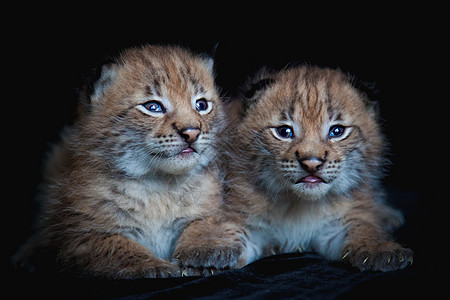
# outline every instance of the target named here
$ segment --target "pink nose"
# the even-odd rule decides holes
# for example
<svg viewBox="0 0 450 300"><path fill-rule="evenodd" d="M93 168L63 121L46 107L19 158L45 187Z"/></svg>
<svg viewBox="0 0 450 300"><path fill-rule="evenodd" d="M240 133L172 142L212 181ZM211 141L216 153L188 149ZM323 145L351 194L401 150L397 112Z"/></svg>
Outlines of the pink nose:
<svg viewBox="0 0 450 300"><path fill-rule="evenodd" d="M181 131L181 135L185 140L186 142L191 143L195 142L197 140L200 133L200 129L196 128L188 128Z"/></svg>
<svg viewBox="0 0 450 300"><path fill-rule="evenodd" d="M303 169L310 172L314 172L318 170L319 170L323 163L322 161L314 157L312 158L310 158L303 160L300 161L300 164Z"/></svg>

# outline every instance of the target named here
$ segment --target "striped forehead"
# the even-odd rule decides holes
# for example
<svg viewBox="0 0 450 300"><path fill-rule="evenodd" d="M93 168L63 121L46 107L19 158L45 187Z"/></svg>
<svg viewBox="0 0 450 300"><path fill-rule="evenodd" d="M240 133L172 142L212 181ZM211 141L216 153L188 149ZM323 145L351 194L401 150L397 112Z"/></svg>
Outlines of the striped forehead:
<svg viewBox="0 0 450 300"><path fill-rule="evenodd" d="M151 79L146 87L146 92L148 96L153 95L158 97L171 96L183 96L187 93L197 95L205 94L206 90L205 85L199 80L198 76L195 76L195 70L190 66L175 66L171 68L160 69L157 71L152 73Z"/></svg>
<svg viewBox="0 0 450 300"><path fill-rule="evenodd" d="M292 91L292 94L288 96L291 100L288 107L282 112L282 115L287 116L298 121L302 120L304 121L318 123L323 123L325 118L331 119L334 113L331 104L331 97L329 89L325 81L318 81L313 84L304 80L294 82L294 85L286 90Z"/></svg>

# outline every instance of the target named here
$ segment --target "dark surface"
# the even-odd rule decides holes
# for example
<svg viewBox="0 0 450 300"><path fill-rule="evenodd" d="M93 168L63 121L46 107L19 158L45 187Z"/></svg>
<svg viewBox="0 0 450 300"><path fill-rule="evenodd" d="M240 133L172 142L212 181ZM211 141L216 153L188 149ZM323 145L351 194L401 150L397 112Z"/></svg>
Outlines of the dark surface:
<svg viewBox="0 0 450 300"><path fill-rule="evenodd" d="M173 18L133 18L126 20L105 12L98 13L59 11L52 7L45 13L29 8L10 20L21 25L3 37L3 71L8 80L3 86L8 96L3 98L2 145L6 152L4 156L6 181L3 185L3 248L7 289L11 288L16 295L51 295L61 298L79 298L87 296L103 298L125 297L138 298L177 296L181 298L201 297L294 298L335 298L351 296L371 296L400 295L418 298L424 291L429 298L435 291L438 270L448 270L445 239L435 239L442 227L439 212L445 213L444 202L437 202L437 189L445 179L441 167L446 155L446 148L438 145L442 134L436 139L441 118L437 117L448 97L445 93L447 83L441 84L439 79L443 61L439 53L443 47L438 16L430 18L425 27L414 14L426 14L426 8L415 12L397 11L369 16L365 10L358 20L354 15L333 19L315 18L305 21L306 12L297 16L288 24L280 24L272 17L257 16L258 20L244 24L231 15L226 20L190 18L176 23ZM387 273L361 273L345 264L328 262L312 253L284 255L266 258L244 268L204 278L190 278L107 281L75 278L61 274L24 273L13 270L9 264L10 257L30 233L32 220L36 210L33 199L40 181L42 161L51 144L57 141L63 125L72 123L76 109L76 89L82 85L83 77L108 54L114 54L122 48L147 42L183 44L196 51L209 52L219 43L215 53L217 80L225 97L232 96L245 79L264 64L283 69L288 63L307 63L338 68L354 75L362 82L376 82L374 97L379 103L385 133L391 145L389 157L392 162L385 180L390 203L404 211L407 221L396 233L397 240L415 251L414 264L403 271ZM213 30L211 23L225 23L225 31ZM174 25L168 30L167 22Z"/></svg>
<svg viewBox="0 0 450 300"><path fill-rule="evenodd" d="M414 264L406 269L394 272L361 272L344 263L327 261L313 253L289 254L268 257L238 270L232 270L207 277L189 277L165 279L105 280L78 278L64 274L11 272L13 281L25 288L9 286L17 296L29 296L31 290L34 297L40 296L62 298L112 298L139 299L175 297L172 299L199 298L237 298L256 299L279 298L302 299L323 299L401 296L410 299L423 297L424 293L431 297L439 294L434 288L438 275L434 273L439 270L438 257L429 256L429 251L425 245L429 244L428 237L424 233L423 217L428 213L423 208L423 201L431 199L427 195L393 190L389 190L390 201L402 207L408 223L396 233L399 241L415 250Z"/></svg>
<svg viewBox="0 0 450 300"><path fill-rule="evenodd" d="M173 297L177 299L194 297L227 298L245 297L250 299L285 298L294 298L298 299L313 298L331 299L348 296L380 296L384 294L400 296L416 296L425 289L425 283L416 279L414 269L391 273L361 273L336 263L332 264L325 261L313 254L308 254L298 255L287 255L267 258L252 264L240 270L230 271L217 275L202 278L196 277L165 279L150 279L111 281L97 281L61 277L35 278L21 277L19 282L26 283L28 287L33 290L33 296L41 295L45 297L53 296L64 298L123 298L136 299ZM19 295L28 295L29 289L19 290Z"/></svg>

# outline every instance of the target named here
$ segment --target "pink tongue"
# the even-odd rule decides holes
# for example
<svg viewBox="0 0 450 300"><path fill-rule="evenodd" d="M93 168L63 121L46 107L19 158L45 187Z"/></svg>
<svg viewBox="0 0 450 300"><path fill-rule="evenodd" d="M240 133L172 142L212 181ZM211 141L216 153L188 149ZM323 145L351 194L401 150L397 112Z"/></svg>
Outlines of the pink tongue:
<svg viewBox="0 0 450 300"><path fill-rule="evenodd" d="M184 149L180 152L183 153L190 153L195 151L191 148L189 147Z"/></svg>
<svg viewBox="0 0 450 300"><path fill-rule="evenodd" d="M310 176L307 176L301 179L300 182L311 183L316 183L323 182L323 180L322 179L318 177L313 175L308 175Z"/></svg>

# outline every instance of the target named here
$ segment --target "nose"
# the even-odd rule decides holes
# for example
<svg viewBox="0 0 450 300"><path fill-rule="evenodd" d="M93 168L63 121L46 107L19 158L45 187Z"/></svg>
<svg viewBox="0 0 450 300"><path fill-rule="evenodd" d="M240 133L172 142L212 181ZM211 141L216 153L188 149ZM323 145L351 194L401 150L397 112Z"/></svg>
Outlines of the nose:
<svg viewBox="0 0 450 300"><path fill-rule="evenodd" d="M187 128L180 130L181 137L184 138L187 143L192 143L196 141L197 140L200 133L200 129L198 128Z"/></svg>
<svg viewBox="0 0 450 300"><path fill-rule="evenodd" d="M312 173L320 169L323 164L323 160L320 159L315 157L312 157L308 158L300 159L299 162L301 166L304 170Z"/></svg>

